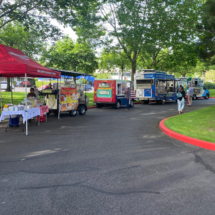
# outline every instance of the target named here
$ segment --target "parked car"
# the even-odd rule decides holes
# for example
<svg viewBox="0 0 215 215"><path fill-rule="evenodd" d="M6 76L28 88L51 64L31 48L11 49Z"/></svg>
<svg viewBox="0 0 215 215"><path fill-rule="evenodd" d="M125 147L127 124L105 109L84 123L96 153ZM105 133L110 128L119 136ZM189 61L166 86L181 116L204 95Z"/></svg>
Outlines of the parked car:
<svg viewBox="0 0 215 215"><path fill-rule="evenodd" d="M41 90L48 89L49 85L42 85L41 88Z"/></svg>
<svg viewBox="0 0 215 215"><path fill-rule="evenodd" d="M80 85L83 87L84 91L88 91L92 90L92 86L91 85L87 85L86 83L86 85L84 84Z"/></svg>
<svg viewBox="0 0 215 215"><path fill-rule="evenodd" d="M7 81L1 81L1 90L6 90L7 88ZM12 89L14 89L14 85L12 83Z"/></svg>

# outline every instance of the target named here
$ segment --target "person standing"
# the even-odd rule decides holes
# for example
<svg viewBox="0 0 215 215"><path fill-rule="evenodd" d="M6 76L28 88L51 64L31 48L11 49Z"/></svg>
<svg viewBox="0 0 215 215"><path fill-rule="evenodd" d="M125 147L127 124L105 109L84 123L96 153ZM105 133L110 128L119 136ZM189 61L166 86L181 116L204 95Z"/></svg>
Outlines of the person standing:
<svg viewBox="0 0 215 215"><path fill-rule="evenodd" d="M189 102L188 106L191 107L192 103L192 98L194 94L194 91L191 85L189 85L188 94L188 102Z"/></svg>
<svg viewBox="0 0 215 215"><path fill-rule="evenodd" d="M183 113L183 111L185 103L185 95L186 97L185 93L184 88L181 86L177 94L178 100L178 108L179 114Z"/></svg>
<svg viewBox="0 0 215 215"><path fill-rule="evenodd" d="M125 90L125 94L126 104L126 110L129 110L129 106L130 94L130 88L127 86Z"/></svg>

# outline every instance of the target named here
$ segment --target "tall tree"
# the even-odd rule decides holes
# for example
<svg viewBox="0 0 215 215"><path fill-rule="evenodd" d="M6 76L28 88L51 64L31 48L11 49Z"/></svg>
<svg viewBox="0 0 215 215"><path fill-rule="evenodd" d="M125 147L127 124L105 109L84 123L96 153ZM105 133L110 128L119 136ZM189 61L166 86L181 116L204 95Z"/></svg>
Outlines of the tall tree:
<svg viewBox="0 0 215 215"><path fill-rule="evenodd" d="M78 71L87 73L91 74L98 68L98 64L97 59L93 50L89 44L85 42L80 44L81 43L74 42L71 38L67 37L63 39L58 41L52 46L44 52L41 58L41 62L46 66L56 68L61 68L59 69Z"/></svg>
<svg viewBox="0 0 215 215"><path fill-rule="evenodd" d="M11 22L15 21L19 21L27 26L39 26L50 22L50 18L55 19L64 24L68 24L74 27L79 21L83 23L83 19L88 20L85 22L90 22L90 20L96 19L95 14L95 9L98 4L96 0L87 0L89 1L81 0L68 0L64 1L60 0L15 0L11 1L7 0L0 0L0 20L1 18L0 29L6 25Z"/></svg>
<svg viewBox="0 0 215 215"><path fill-rule="evenodd" d="M191 76L196 72L198 71L197 67L196 67L198 63L198 69L200 65L198 59L198 57L196 51L195 43L189 44L180 43L182 44L175 46L171 53L162 61L160 63L158 67L157 66L158 69L167 71L171 73L174 73L175 75L180 77L181 76L185 77L187 75Z"/></svg>
<svg viewBox="0 0 215 215"><path fill-rule="evenodd" d="M119 69L121 73L121 80L123 77L123 73L129 69L130 69L130 63L124 52L122 51L118 53L114 52L110 52L106 50L104 50L101 55L99 60L100 60L99 64L99 68L102 69L109 71L111 71L113 69Z"/></svg>
<svg viewBox="0 0 215 215"><path fill-rule="evenodd" d="M108 0L99 5L99 13L102 17L103 25L98 27L103 31L105 27L106 33L103 42L107 41L112 42L111 47L116 51L122 49L125 53L127 58L130 62L132 69L132 79L136 70L138 57L142 51L146 51L152 46L170 47L177 42L186 40L192 36L192 32L187 28L195 26L195 22L191 21L197 19L198 15L199 4L198 0L183 1L179 0L150 1L146 0ZM86 37L86 34L81 36Z"/></svg>
<svg viewBox="0 0 215 215"><path fill-rule="evenodd" d="M49 30L48 27L43 29L44 26L40 26L39 28L35 27L27 28L21 24L17 22L10 22L4 27L0 29L0 43L11 47L19 49L25 53L27 55L32 58L36 58L36 56L42 52L44 44L45 41L50 38L55 39L59 37L60 36L60 32L59 31L57 36L53 36L54 32ZM10 91L10 78L7 78L7 91Z"/></svg>
<svg viewBox="0 0 215 215"><path fill-rule="evenodd" d="M197 41L198 51L200 57L206 64L211 65L215 65L215 0L207 0L202 6L201 17L201 21L197 26L199 33L199 40Z"/></svg>

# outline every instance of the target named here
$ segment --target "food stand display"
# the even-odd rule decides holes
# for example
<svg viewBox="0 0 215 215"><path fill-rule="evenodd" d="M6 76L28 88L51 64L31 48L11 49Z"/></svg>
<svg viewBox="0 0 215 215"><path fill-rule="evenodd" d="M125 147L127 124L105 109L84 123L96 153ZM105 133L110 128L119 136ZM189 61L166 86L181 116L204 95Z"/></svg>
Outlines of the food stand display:
<svg viewBox="0 0 215 215"><path fill-rule="evenodd" d="M209 90L206 89L204 85L204 81L199 78L195 78L189 77L190 78L185 77L181 77L180 79L179 77L178 83L179 87L181 84L184 88L186 93L189 87L187 86L191 85L194 91L193 100L195 100L201 97L204 97L205 99L209 99L210 95Z"/></svg>
<svg viewBox="0 0 215 215"><path fill-rule="evenodd" d="M38 105L38 102L31 101L32 104L28 104L29 101L27 97L27 77L53 78L59 79L61 77L61 73L52 70L44 67L33 60L27 56L22 52L20 50L16 49L0 44L0 77L25 77L25 101L19 106L15 106L11 105L4 108L7 108L2 112L1 119L4 119L10 117L10 120L14 115L19 115L23 116L23 122L26 122L26 135L28 135L28 119L33 118L31 117L37 116L40 118L41 114L45 114L48 108L41 108L40 106L41 104ZM41 109L42 110L46 111L41 113Z"/></svg>
<svg viewBox="0 0 215 215"><path fill-rule="evenodd" d="M65 81L65 77L73 77L82 76L86 76L86 74L78 72L73 71L69 71L57 69L51 69L62 74L60 75L64 77L64 83L61 83L61 82L56 84L56 88L54 89L50 89L42 90L40 93L41 96L45 96L45 100L46 104L49 108L50 113L51 111L58 115L58 119L60 119L60 114L63 112L68 112L72 116L76 116L78 112L80 116L81 115L85 115L89 101L89 97L87 97L84 93L84 88L77 84L72 84L67 81Z"/></svg>

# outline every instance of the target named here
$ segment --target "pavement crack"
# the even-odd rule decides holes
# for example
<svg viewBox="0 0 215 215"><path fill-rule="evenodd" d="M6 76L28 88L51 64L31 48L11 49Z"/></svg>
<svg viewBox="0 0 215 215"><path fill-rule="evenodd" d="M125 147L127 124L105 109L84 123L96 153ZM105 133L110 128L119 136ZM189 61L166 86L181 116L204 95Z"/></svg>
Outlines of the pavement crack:
<svg viewBox="0 0 215 215"><path fill-rule="evenodd" d="M202 164L205 168L205 169L210 171L215 174L215 169L213 168L208 164L198 155L194 154L195 158L195 162L198 163Z"/></svg>
<svg viewBox="0 0 215 215"><path fill-rule="evenodd" d="M35 190L46 189L50 189L62 187L77 187L81 184L89 180L85 180L83 181L71 184L56 185L46 186L31 187L24 187L19 190Z"/></svg>
<svg viewBox="0 0 215 215"><path fill-rule="evenodd" d="M105 173L105 174L114 173L119 171L128 170L134 168L140 167L140 165L135 165L137 166L132 166L124 168L118 169L111 171Z"/></svg>
<svg viewBox="0 0 215 215"><path fill-rule="evenodd" d="M132 191L116 192L112 192L106 191L89 186L83 185L82 185L79 187L83 187L94 191L99 193L104 194L118 196L124 195L135 194L141 193L156 194L161 194L160 192L152 191L142 190L136 191Z"/></svg>

